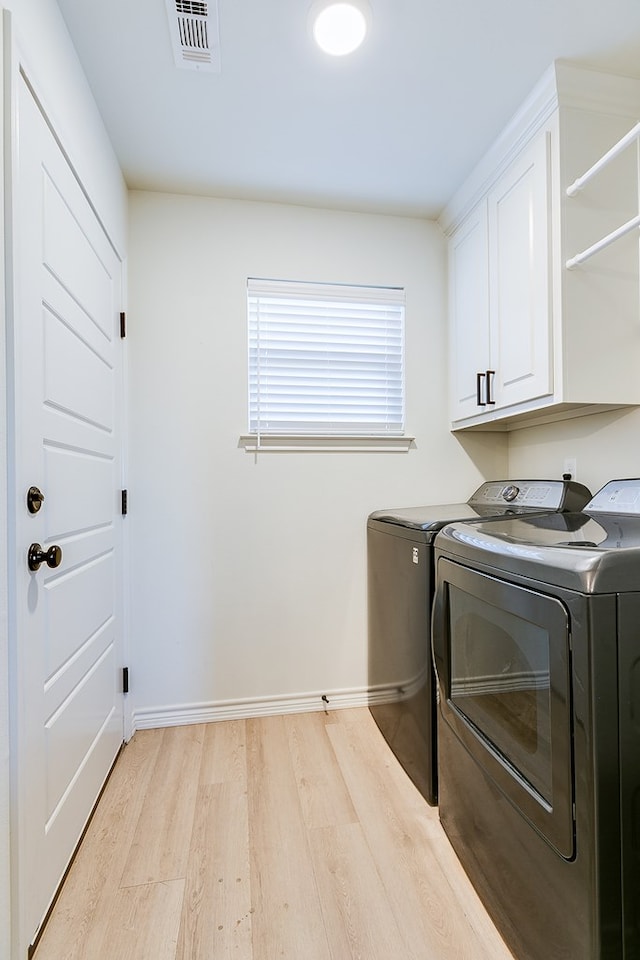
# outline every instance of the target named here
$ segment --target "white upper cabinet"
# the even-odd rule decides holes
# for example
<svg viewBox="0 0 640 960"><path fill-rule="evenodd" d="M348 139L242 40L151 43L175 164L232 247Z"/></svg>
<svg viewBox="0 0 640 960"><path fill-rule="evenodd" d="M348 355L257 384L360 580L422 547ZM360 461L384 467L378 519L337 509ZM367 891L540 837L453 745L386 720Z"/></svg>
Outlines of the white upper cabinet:
<svg viewBox="0 0 640 960"><path fill-rule="evenodd" d="M573 200L566 196L566 187L631 127L640 111L640 82L555 64L443 213L440 222L449 238L450 396L452 429L503 430L640 402L640 309L637 238L624 240L575 270L567 271L564 261L638 210L638 178L634 152Z"/></svg>

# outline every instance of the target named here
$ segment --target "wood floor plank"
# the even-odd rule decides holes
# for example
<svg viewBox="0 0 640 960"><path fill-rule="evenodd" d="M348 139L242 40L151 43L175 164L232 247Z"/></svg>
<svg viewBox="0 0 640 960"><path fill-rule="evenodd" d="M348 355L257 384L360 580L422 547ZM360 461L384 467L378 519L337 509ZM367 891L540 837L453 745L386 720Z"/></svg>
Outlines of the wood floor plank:
<svg viewBox="0 0 640 960"><path fill-rule="evenodd" d="M248 802L250 842L251 887L254 912L252 918L253 960L274 960L279 957L288 960L331 960L318 893L289 750L287 734L282 717L271 717L247 722Z"/></svg>
<svg viewBox="0 0 640 960"><path fill-rule="evenodd" d="M487 925L487 941L481 941L464 911L464 903L472 900L475 895L466 877L458 877L461 893L454 894L432 849L434 840L441 832L436 812L423 801L417 791L411 791L401 778L406 776L388 750L379 732L367 723L332 726L329 733L370 849L374 855L387 897L408 941L421 958L432 960L513 960L493 925Z"/></svg>
<svg viewBox="0 0 640 960"><path fill-rule="evenodd" d="M180 879L123 888L118 891L113 910L113 917L94 960L174 960L184 893L185 880Z"/></svg>
<svg viewBox="0 0 640 960"><path fill-rule="evenodd" d="M249 836L246 789L244 784L232 782L200 785L189 858L185 892L176 956L176 960L228 960L252 960L251 919L252 915L249 862Z"/></svg>
<svg viewBox="0 0 640 960"><path fill-rule="evenodd" d="M202 756L199 778L200 785L228 782L232 781L246 784L246 725L244 719L208 723L205 728Z"/></svg>
<svg viewBox="0 0 640 960"><path fill-rule="evenodd" d="M370 714L368 707L338 708L333 709L333 707L318 715L324 717L325 723L329 724L368 721Z"/></svg>
<svg viewBox="0 0 640 960"><path fill-rule="evenodd" d="M389 960L396 957L405 960L421 960L425 955L415 951L405 937L396 919L360 824L352 823L344 825L314 830L310 835L312 854L332 957L336 960Z"/></svg>
<svg viewBox="0 0 640 960"><path fill-rule="evenodd" d="M426 817L428 822L438 823L437 811L429 806L395 757L367 709L360 717L340 726L327 726L327 734L335 751L336 743L341 744L342 752L338 758L340 769L349 787L349 780L344 776L346 757L352 756L355 768L365 765L369 771L369 777L374 779L380 789L393 795L393 806L409 819Z"/></svg>
<svg viewBox="0 0 640 960"><path fill-rule="evenodd" d="M302 716L292 715L283 718L287 734L305 825L310 829L356 822L357 817L327 733L323 715L316 713Z"/></svg>
<svg viewBox="0 0 640 960"><path fill-rule="evenodd" d="M483 904L468 879L464 870L443 829L436 836L430 838L430 855L437 860L449 890L444 894L447 898L451 896L463 911L479 943L493 943L498 934ZM499 937L503 952L496 948L496 956L503 960L512 960L512 956Z"/></svg>
<svg viewBox="0 0 640 960"><path fill-rule="evenodd" d="M119 884L123 887L185 877L193 823L204 734L204 724L167 728L161 732L162 740L153 773L147 788L131 849Z"/></svg>
<svg viewBox="0 0 640 960"><path fill-rule="evenodd" d="M100 957L100 948L114 913L119 882L129 853L140 811L161 743L158 731L139 731L123 749L109 780L64 884L53 912L42 934L36 953L38 960L86 960Z"/></svg>

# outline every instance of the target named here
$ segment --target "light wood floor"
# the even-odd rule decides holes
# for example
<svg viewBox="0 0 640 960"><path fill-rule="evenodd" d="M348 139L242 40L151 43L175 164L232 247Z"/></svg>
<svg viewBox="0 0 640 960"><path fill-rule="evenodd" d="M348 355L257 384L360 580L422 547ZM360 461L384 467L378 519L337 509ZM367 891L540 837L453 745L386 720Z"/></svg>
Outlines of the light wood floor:
<svg viewBox="0 0 640 960"><path fill-rule="evenodd" d="M353 960L513 960L467 880L440 827L436 811L429 808L395 760L366 709L359 709L139 731L125 748L115 768L36 951L34 960Z"/></svg>

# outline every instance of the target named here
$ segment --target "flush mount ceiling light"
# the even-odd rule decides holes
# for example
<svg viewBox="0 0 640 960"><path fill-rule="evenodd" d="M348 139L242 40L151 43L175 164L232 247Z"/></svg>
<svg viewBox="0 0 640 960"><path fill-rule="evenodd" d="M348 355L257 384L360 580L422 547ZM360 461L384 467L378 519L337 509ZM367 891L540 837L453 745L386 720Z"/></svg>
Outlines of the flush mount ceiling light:
<svg viewBox="0 0 640 960"><path fill-rule="evenodd" d="M316 0L310 10L310 23L313 36L316 42L323 51L334 56L341 56L351 53L360 46L366 35L371 19L371 10L367 0L350 0L343 2L335 2L335 0Z"/></svg>

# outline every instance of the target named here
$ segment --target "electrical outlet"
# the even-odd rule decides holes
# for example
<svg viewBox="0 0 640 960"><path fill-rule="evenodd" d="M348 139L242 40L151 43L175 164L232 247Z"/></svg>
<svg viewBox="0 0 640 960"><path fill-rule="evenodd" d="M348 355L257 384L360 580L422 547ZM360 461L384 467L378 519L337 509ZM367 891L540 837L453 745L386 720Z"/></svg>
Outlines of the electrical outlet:
<svg viewBox="0 0 640 960"><path fill-rule="evenodd" d="M570 474L572 479L576 479L577 471L577 461L575 457L568 457L564 459L563 474Z"/></svg>

